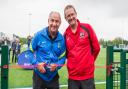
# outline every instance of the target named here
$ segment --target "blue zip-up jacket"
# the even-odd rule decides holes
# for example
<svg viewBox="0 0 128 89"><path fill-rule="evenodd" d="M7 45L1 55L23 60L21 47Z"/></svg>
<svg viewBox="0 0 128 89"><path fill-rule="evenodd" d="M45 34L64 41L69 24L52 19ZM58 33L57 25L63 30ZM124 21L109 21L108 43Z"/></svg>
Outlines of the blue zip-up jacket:
<svg viewBox="0 0 128 89"><path fill-rule="evenodd" d="M57 73L58 71L58 69L60 69L65 62L66 56L65 58L65 54L66 50L64 37L63 37L58 31L57 36L54 40L50 39L48 29L48 27L47 27L42 30L36 33L33 39L32 40L32 48L35 52L35 57L36 55L35 59L34 59L31 61L33 65L37 65L37 64L42 62L46 63L45 70L46 68L46 73L40 73L36 67L34 70L43 80L48 81L52 80ZM61 65L57 67L57 69L53 72L51 72L48 66L50 64L51 64L54 63L58 65Z"/></svg>

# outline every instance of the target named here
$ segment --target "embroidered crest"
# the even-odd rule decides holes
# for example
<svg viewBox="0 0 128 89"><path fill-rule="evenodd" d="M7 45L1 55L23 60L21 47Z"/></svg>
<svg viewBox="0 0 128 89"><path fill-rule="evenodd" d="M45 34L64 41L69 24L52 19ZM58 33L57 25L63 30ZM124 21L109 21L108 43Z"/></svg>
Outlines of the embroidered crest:
<svg viewBox="0 0 128 89"><path fill-rule="evenodd" d="M80 33L80 38L84 38L85 37L85 33L83 32Z"/></svg>

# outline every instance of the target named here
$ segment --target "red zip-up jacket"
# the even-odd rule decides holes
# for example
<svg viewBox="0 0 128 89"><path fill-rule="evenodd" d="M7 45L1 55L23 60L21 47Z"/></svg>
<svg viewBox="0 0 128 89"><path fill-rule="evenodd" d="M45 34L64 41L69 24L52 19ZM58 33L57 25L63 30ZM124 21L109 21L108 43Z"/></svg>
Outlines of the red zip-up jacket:
<svg viewBox="0 0 128 89"><path fill-rule="evenodd" d="M70 26L67 28L64 35L65 35L67 52L66 51L67 55L67 65L69 77L69 79L78 80L83 80L87 79L94 78L94 70L95 68L94 63L100 50L100 45L99 45L97 37L94 31L90 25L85 23L80 23L78 19L77 22L78 20L78 24L77 31L74 33L72 32ZM83 25L84 26L89 30L90 36L91 41L92 45L93 52L91 52L91 47L89 39L89 35L88 34L85 30L80 27L80 25Z"/></svg>

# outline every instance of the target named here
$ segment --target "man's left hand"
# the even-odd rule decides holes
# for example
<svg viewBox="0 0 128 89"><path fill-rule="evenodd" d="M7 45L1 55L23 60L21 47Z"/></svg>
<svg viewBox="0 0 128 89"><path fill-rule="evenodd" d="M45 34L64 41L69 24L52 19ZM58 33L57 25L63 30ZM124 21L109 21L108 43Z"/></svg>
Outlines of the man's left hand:
<svg viewBox="0 0 128 89"><path fill-rule="evenodd" d="M56 64L50 64L50 71L52 72L56 70L57 66Z"/></svg>

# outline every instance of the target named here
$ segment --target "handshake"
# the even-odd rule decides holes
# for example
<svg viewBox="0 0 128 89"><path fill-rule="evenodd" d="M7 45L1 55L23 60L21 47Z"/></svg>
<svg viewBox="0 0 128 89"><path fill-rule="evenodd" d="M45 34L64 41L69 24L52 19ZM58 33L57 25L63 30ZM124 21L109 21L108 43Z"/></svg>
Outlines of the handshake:
<svg viewBox="0 0 128 89"><path fill-rule="evenodd" d="M47 64L43 62L41 64L40 62L37 66L37 68L41 73L45 73L46 71L45 66L47 66ZM57 67L57 64L52 64L48 65L48 67L49 68L51 72L55 71Z"/></svg>

